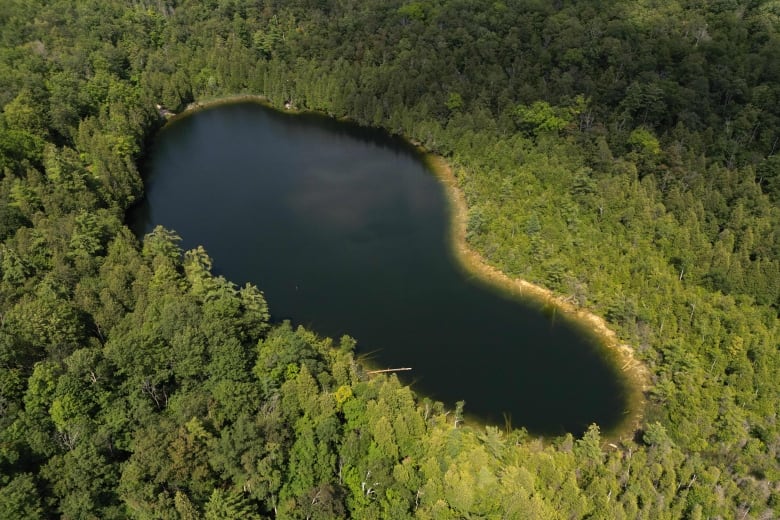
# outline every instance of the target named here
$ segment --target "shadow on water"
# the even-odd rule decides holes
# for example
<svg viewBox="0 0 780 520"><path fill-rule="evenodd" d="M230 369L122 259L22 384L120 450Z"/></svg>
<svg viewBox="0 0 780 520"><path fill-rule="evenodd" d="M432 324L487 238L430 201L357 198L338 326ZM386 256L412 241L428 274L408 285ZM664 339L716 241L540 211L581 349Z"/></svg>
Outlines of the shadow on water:
<svg viewBox="0 0 780 520"><path fill-rule="evenodd" d="M173 122L158 133L145 162L146 199L129 213L129 224L139 236L159 224L179 232L185 249L203 245L214 259L215 271L240 284L249 281L264 289L275 320L288 319L335 338L347 333L358 340L359 354L370 353L373 364L380 367L413 367L413 373L399 377L422 393L449 405L466 400L466 413L482 421L503 426L509 416L513 425L540 434L580 433L595 421L608 431L623 421L628 387L595 334L562 315L555 307L518 299L465 273L453 256L449 240L449 216L443 188L410 144L381 132L311 114L290 116L253 103L236 103L203 110Z"/></svg>

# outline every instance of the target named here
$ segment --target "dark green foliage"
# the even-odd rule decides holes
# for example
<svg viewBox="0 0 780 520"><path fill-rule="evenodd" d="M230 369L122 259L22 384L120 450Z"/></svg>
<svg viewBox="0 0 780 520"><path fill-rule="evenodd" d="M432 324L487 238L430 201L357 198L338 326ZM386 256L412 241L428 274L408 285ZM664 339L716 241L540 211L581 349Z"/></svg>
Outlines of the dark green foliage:
<svg viewBox="0 0 780 520"><path fill-rule="evenodd" d="M4 518L13 518L21 520L31 520L40 518L43 513L43 509L40 502L39 493L33 478L30 474L19 474L13 478L10 482L5 482L0 492L0 514Z"/></svg>
<svg viewBox="0 0 780 520"><path fill-rule="evenodd" d="M780 276L780 132L780 16L774 3L685 2L383 1L72 1L4 0L0 16L0 517L267 518L772 518L778 514L778 397ZM158 228L140 244L122 224L125 210L143 193L138 168L147 139L159 124L155 103L177 111L193 101L244 93L265 95L271 103L321 111L405 135L448 157L469 205L468 242L503 272L536 281L605 317L648 367L652 377L640 436L612 443L594 426L579 440L567 436L542 443L521 432L463 426L461 413L417 398L393 378L368 379L353 356L354 341L345 336L339 345L286 323L271 327L262 291L214 276L205 250L180 251L176 232Z"/></svg>

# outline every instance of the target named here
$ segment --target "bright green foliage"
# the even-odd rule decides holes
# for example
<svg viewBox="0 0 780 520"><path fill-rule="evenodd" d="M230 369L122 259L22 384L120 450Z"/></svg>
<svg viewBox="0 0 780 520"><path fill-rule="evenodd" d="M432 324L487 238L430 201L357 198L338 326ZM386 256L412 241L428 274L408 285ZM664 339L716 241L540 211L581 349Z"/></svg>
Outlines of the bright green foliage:
<svg viewBox="0 0 780 520"><path fill-rule="evenodd" d="M240 493L233 492L227 493L221 490L215 489L205 507L205 511L204 520L254 520L262 518L253 511L252 504L247 501Z"/></svg>
<svg viewBox="0 0 780 520"><path fill-rule="evenodd" d="M47 127L45 118L45 114L41 109L41 99L35 99L31 91L27 89L23 89L19 93L12 101L3 107L3 113L6 124L12 128L16 128L40 137L45 137Z"/></svg>
<svg viewBox="0 0 780 520"><path fill-rule="evenodd" d="M639 152L651 155L657 155L661 153L661 148L657 138L653 134L651 131L640 127L631 132L627 142Z"/></svg>
<svg viewBox="0 0 780 520"><path fill-rule="evenodd" d="M412 2L402 6L398 9L398 13L404 17L410 20L422 21L425 17L425 8L423 2Z"/></svg>
<svg viewBox="0 0 780 520"><path fill-rule="evenodd" d="M570 116L564 111L551 106L550 104L544 101L537 101L529 106L521 106L517 108L517 114L523 122L529 125L535 132L546 131L560 131L566 128L571 122Z"/></svg>
<svg viewBox="0 0 780 520"><path fill-rule="evenodd" d="M780 510L778 408L780 272L780 163L777 158L780 121L780 20L775 2L573 2L417 1L156 2L4 0L0 19L0 517L199 518L743 518L775 518ZM650 370L647 408L634 439L613 439L593 425L582 438L533 439L521 431L463 425L462 410L420 399L393 377L366 378L348 336L335 343L285 323L270 327L268 305L258 287L238 287L211 272L212 261L201 247L183 253L176 232L158 227L140 244L122 224L127 209L143 192L137 162L158 124L156 102L178 111L191 101L244 93L265 95L276 107L286 103L400 133L447 157L469 204L467 239L491 264L510 275L530 279L603 316Z"/></svg>
<svg viewBox="0 0 780 520"><path fill-rule="evenodd" d="M462 96L459 93L455 92L454 93L450 93L447 99L446 103L446 107L451 111L457 111L463 108L463 104L464 104Z"/></svg>

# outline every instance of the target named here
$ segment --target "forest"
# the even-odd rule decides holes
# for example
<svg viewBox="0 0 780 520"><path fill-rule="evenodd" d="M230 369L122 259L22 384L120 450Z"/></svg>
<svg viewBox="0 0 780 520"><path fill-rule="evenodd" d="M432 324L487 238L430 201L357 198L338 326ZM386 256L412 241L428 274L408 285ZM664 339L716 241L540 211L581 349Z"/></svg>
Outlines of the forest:
<svg viewBox="0 0 780 520"><path fill-rule="evenodd" d="M2 0L0 15L0 518L252 519L415 518L765 519L780 517L780 71L780 2L776 0L555 0ZM139 242L124 224L127 210L144 195L140 165L146 146L163 123L155 104L179 111L189 104L244 94L265 96L277 108L289 104L406 136L450 163L469 206L467 242L497 269L535 283L604 318L649 370L642 424L621 439L605 439L595 423L580 437L537 438L521 428L463 424L462 412L417 395L392 376L368 376L355 354L355 339L319 337L315 331L270 320L273 305L257 286L236 284L212 273L213 260L203 248L182 251L176 231L158 228Z"/></svg>

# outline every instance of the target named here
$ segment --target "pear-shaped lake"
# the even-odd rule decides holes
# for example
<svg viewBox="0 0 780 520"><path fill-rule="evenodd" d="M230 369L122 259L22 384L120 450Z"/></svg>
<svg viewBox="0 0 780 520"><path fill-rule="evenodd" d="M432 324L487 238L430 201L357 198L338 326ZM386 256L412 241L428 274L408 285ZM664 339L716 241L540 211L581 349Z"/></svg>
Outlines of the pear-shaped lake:
<svg viewBox="0 0 780 520"><path fill-rule="evenodd" d="M581 433L593 421L608 431L626 418L627 386L594 335L532 302L519 301L486 285L459 267L449 245L449 215L443 187L411 146L384 133L316 116L282 114L253 102L219 105L172 121L155 137L144 165L146 199L129 214L130 224L140 236L160 224L179 233L186 249L203 245L213 259L216 272L241 285L249 280L265 291L274 320L288 319L335 338L347 333L358 340L358 353L369 353L378 367L412 367L413 371L398 374L419 392L450 405L464 399L467 414L503 426L505 417L537 434Z"/></svg>

